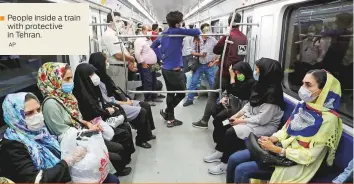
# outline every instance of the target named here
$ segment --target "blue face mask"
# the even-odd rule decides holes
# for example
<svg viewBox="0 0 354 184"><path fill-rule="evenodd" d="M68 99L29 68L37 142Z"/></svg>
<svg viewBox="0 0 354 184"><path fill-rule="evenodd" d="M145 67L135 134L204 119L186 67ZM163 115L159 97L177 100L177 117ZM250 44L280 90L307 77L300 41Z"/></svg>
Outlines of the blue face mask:
<svg viewBox="0 0 354 184"><path fill-rule="evenodd" d="M254 69L253 76L256 81L260 80L259 79L259 75Z"/></svg>
<svg viewBox="0 0 354 184"><path fill-rule="evenodd" d="M71 93L74 87L74 83L72 82L63 82L62 85L62 89L64 93Z"/></svg>

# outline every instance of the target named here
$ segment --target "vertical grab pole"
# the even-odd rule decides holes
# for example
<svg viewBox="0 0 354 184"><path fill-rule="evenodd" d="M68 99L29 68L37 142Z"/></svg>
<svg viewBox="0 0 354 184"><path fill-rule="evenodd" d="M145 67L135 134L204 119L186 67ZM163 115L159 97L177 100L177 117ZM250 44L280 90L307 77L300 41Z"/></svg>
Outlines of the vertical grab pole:
<svg viewBox="0 0 354 184"><path fill-rule="evenodd" d="M127 65L125 55L124 45L122 39L121 41L119 35L119 30L115 21L114 16L113 10L112 9L111 14L113 21L113 23L116 29L115 32L116 30L116 35L119 41L120 41L120 45L123 58L124 67L125 71L124 70L125 78L125 92L126 94L128 90L127 89Z"/></svg>
<svg viewBox="0 0 354 184"><path fill-rule="evenodd" d="M219 88L221 91L219 93L219 98L221 99L223 91L222 90L222 80L223 68L224 64L225 56L227 45L229 43L229 39L230 35L226 37L223 51L221 60L219 80ZM229 26L228 30L229 34L231 34L232 26L236 15L236 11L234 11L232 17L232 19Z"/></svg>

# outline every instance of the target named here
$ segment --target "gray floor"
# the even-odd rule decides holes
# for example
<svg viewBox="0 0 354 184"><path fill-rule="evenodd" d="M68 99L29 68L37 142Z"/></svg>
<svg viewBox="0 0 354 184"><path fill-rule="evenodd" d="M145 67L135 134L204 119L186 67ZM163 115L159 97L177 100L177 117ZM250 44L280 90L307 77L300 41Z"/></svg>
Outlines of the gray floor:
<svg viewBox="0 0 354 184"><path fill-rule="evenodd" d="M212 139L212 131L213 127L210 121L208 130L193 128L191 123L202 116L206 102L206 98L195 99L195 104L186 108L182 106L183 100L175 110L176 118L181 120L185 123L180 127L167 128L165 122L159 114L159 110L166 107L166 102L158 103L156 107L152 107L156 129L154 133L157 137L157 139L149 142L152 144L152 149L145 149L138 147L136 152L134 154L132 163L130 165L133 169L132 173L128 176L119 178L122 183L153 182L174 182L223 183L225 180L225 175L219 175L217 176L211 175L207 172L207 168L217 163L208 164L203 161L203 157L206 156L214 151L214 145Z"/></svg>

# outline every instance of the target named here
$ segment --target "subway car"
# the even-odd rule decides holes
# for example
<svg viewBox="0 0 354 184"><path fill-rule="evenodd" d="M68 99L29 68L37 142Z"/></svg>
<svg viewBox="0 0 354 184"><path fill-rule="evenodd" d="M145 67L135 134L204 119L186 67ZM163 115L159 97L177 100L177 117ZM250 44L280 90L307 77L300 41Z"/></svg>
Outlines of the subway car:
<svg viewBox="0 0 354 184"><path fill-rule="evenodd" d="M102 40L107 27L107 15L113 12L119 12L122 29L127 30L120 35L130 35L130 38L120 38L122 46L126 48L136 60L134 42L146 27L156 24L163 34L169 34L169 27L165 16L172 11L180 11L183 15L184 29L197 29L202 32L206 24L210 29L209 33L215 40L215 44L229 37L232 29L229 16L238 14L241 18L237 24L239 32L245 39L242 61L248 64L254 73L258 68L257 64L263 57L276 61L281 65L281 86L283 93L284 106L276 132L289 125L294 118L294 113L299 111L299 104L305 103L299 94L305 82L304 76L311 70L322 69L339 81L341 94L337 109L329 111L341 120L341 131L332 166L321 170L326 160L321 161L318 172L312 172L305 182L312 183L338 183L338 176L346 172L347 179L343 182L353 183L353 56L353 2L349 0L233 0L196 0L182 1L160 0L44 0L0 0L0 3L90 3L90 37L90 54L104 51ZM199 129L195 127L193 122L198 122L209 104L208 99L212 92L208 93L202 90L214 88L209 83L207 73L199 75L200 84L196 87L198 96L192 99L193 105L183 106L188 97L184 98L174 109L174 115L184 122L182 126L166 128L166 120L162 117L160 109L166 109L166 98L161 102L149 102L156 128L153 132L157 138L150 141L152 149L144 149L137 147L128 166L132 168L132 172L126 176L118 176L119 180L124 183L141 183L145 182L162 183L219 183L231 182L237 183L238 171L241 167L231 168L231 159L216 173L210 168L219 166L221 157L208 163L205 156L215 151L215 121L215 117L211 117L205 128ZM8 94L20 92L33 92L42 103L44 99L37 85L37 71L45 62L55 62L68 63L75 73L76 67L82 63L88 63L90 55L75 55L23 56L5 55L0 57L0 102L2 103ZM142 73L131 70L125 62L110 62L110 67L107 71L115 83L133 100L144 101L144 87L144 77ZM250 183L270 182L280 174L279 168L275 167L274 173L262 174L255 172L246 180ZM166 57L162 56L162 69L156 72L162 88L153 93L168 96L169 92L163 71ZM7 127L3 115L5 111L1 107L0 116L0 139L3 139ZM240 142L247 151L250 140L248 135ZM303 160L296 164L306 167L314 167L311 162ZM219 57L219 63L224 63L229 53L225 53ZM318 158L313 153L304 151L308 154L304 159ZM187 85L193 77L194 72L186 74ZM238 44L237 41L222 42L226 45ZM0 163L0 177L6 166ZM288 176L284 183L297 181ZM168 35L163 35L156 40L162 39L169 40ZM283 173L282 178L286 175L296 175L296 173ZM292 161L293 157L284 156ZM302 172L294 168L293 172ZM217 75L213 80L220 79ZM219 95L218 102L223 97ZM138 133L133 130L133 136ZM285 156L288 150L284 148ZM330 157L328 152L324 157ZM308 177L304 175L295 177Z"/></svg>

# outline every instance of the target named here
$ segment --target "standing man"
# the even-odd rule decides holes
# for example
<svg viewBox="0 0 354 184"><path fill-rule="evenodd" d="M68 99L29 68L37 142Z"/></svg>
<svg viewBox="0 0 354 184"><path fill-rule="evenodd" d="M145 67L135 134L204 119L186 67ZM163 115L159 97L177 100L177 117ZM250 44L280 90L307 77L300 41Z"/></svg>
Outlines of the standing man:
<svg viewBox="0 0 354 184"><path fill-rule="evenodd" d="M169 37L165 36L160 39L158 39L152 44L152 48L156 48L161 44L161 50L163 63L162 68L162 74L164 78L167 90L170 91L178 91L186 89L186 85L185 76L183 70L182 51L182 47L183 37ZM181 28L183 20L183 14L178 11L174 11L167 14L166 18L169 28L162 34L171 34L169 35L177 34L193 36L199 36L201 31L194 29L185 29ZM182 125L183 123L182 121L175 119L174 109L186 95L183 93L168 93L166 101L168 107L164 110L161 110L160 113L165 120L167 120L167 127L170 127Z"/></svg>
<svg viewBox="0 0 354 184"><path fill-rule="evenodd" d="M183 65L183 69L184 73L187 73L189 71L188 66L189 61L190 61L193 56L192 55L193 38L194 37L185 37L183 40L183 48L182 53ZM193 29L194 26L193 25L189 25L189 28L192 29Z"/></svg>
<svg viewBox="0 0 354 184"><path fill-rule="evenodd" d="M192 45L192 50L191 54L196 57L198 58L199 65L197 69L193 72L192 76L192 80L190 85L187 90L196 90L202 74L205 74L209 84L210 89L213 88L215 76L217 69L216 63L217 63L219 59L218 55L213 54L213 50L216 44L217 44L217 40L213 37L209 36L201 36L201 38L194 42L196 43ZM194 93L189 93L186 102L182 105L185 106L193 105ZM203 34L206 34L210 33L210 25L207 23L201 25L201 29Z"/></svg>
<svg viewBox="0 0 354 184"><path fill-rule="evenodd" d="M159 35L159 33L158 24L153 24L152 27L152 35ZM154 41L158 38L156 37L151 37L151 40Z"/></svg>
<svg viewBox="0 0 354 184"><path fill-rule="evenodd" d="M157 83L156 72L151 72L151 67L152 65L157 63L157 59L156 55L154 51L151 47L152 42L149 36L152 35L152 31L151 26L145 25L143 26L142 27L142 34L146 35L148 37L140 37L136 39L134 43L135 53L135 57L138 63L138 66L139 72L141 76L143 88L144 91L154 91L156 88L156 81ZM152 107L157 105L153 102L162 102L162 100L158 99L156 94L150 93L145 93L144 96L145 96L145 100L144 101L149 103Z"/></svg>
<svg viewBox="0 0 354 184"><path fill-rule="evenodd" d="M124 73L124 67L113 66L119 64L123 64L123 54L125 57L125 61L129 63L128 64L129 66L134 66L135 61L134 57L130 55L130 54L127 50L123 44L123 50L122 52L121 45L121 41L116 35L116 29L115 25L113 21L115 21L117 24L122 21L120 21L120 16L121 16L119 12L114 12L114 17L112 17L110 12L107 16L107 23L111 23L110 24L107 28L102 37L102 41L103 51L108 57L108 59L109 63L113 65L112 66L108 72L109 76L110 74L118 86L125 86L125 79L127 78L120 76L114 76L115 73ZM129 67L131 68L131 70L135 71L137 70L133 67ZM120 31L122 30L117 30Z"/></svg>
<svg viewBox="0 0 354 184"><path fill-rule="evenodd" d="M244 60L246 54L239 50L239 46L243 47L247 46L247 38L239 29L239 25L233 25L230 35L229 40L233 42L233 44L228 44L226 48L223 68L222 79L222 91L225 91L230 85L230 77L229 70L230 66L235 64ZM191 123L195 127L204 129L208 128L208 123L213 110L216 104L219 93L210 93L208 99L205 109L204 114L201 120ZM222 55L226 39L226 36L223 36L216 45L213 50L213 54ZM216 63L219 65L219 69L216 75L214 85L214 89L219 89L220 85L220 69L221 65L220 61ZM233 23L241 23L241 15L237 12ZM230 25L232 18L232 14L230 14L228 21Z"/></svg>

